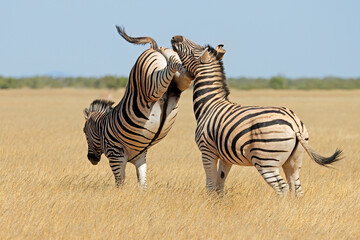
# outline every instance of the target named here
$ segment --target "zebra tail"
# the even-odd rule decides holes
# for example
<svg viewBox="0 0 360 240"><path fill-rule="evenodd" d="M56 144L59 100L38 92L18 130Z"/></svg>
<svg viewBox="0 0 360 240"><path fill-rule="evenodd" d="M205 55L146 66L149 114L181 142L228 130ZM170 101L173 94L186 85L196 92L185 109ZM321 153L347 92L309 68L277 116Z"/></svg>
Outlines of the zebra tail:
<svg viewBox="0 0 360 240"><path fill-rule="evenodd" d="M328 157L326 157L322 156L315 151L303 138L301 134L300 132L296 133L297 138L308 154L312 160L313 160L318 164L322 166L329 167L329 165L342 159L343 158L343 154L342 150L338 149L334 152L334 154Z"/></svg>
<svg viewBox="0 0 360 240"><path fill-rule="evenodd" d="M125 32L125 29L122 27L116 26L118 33L127 41L131 43L136 44L143 45L149 43L152 49L159 50L158 46L156 42L153 38L149 37L136 37L138 38L128 36Z"/></svg>

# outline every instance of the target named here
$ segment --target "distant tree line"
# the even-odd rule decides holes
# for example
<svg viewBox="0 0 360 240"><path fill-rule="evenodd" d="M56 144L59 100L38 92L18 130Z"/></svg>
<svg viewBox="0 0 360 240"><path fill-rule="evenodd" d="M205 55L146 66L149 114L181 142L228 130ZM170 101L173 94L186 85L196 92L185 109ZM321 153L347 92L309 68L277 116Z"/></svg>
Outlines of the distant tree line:
<svg viewBox="0 0 360 240"><path fill-rule="evenodd" d="M292 79L281 76L277 76L270 78L248 78L244 77L227 79L229 87L239 89L305 89L360 89L360 78L349 78L349 79L333 77L317 78L302 78ZM58 77L40 76L16 78L8 77L0 77L0 89L21 88L30 88L34 89L43 88L97 88L118 89L126 86L128 82L128 78L124 77L111 76L95 77Z"/></svg>
<svg viewBox="0 0 360 240"><path fill-rule="evenodd" d="M276 76L268 79L266 78L248 78L244 77L238 78L230 78L227 80L229 87L233 88L242 89L301 89L305 90L310 89L360 89L360 78L340 78L336 77L314 78L300 78L292 79L281 76Z"/></svg>
<svg viewBox="0 0 360 240"><path fill-rule="evenodd" d="M23 77L21 78L3 77L0 76L0 89L17 88L30 88L34 89L43 88L101 88L116 89L121 88L127 86L128 78L123 77L109 76L97 77L99 78L91 77L53 77L45 76Z"/></svg>

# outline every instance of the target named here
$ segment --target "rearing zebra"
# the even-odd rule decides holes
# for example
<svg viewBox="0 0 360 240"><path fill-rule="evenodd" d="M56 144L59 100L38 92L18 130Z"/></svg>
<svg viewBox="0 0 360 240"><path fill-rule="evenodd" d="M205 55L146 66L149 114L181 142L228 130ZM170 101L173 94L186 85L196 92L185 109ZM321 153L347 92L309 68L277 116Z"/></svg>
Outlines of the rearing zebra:
<svg viewBox="0 0 360 240"><path fill-rule="evenodd" d="M181 92L187 88L193 79L186 72L182 66L180 60L175 52L170 49L158 47L154 39L148 37L132 38L125 33L124 29L117 27L119 34L126 40L131 43L138 44L143 44L150 43L151 48L143 52L137 60L130 73L129 80L125 93L119 104L112 108L114 102L103 100L96 100L91 104L89 109L84 110L85 119L86 119L84 130L87 139L88 147L88 158L92 164L96 165L100 160L102 154L104 153L109 160L115 179L116 185L123 183L125 179L125 169L127 161L133 163L136 167L139 184L146 189L146 154L148 149L165 137L171 128L176 118L178 107L178 102Z"/></svg>
<svg viewBox="0 0 360 240"><path fill-rule="evenodd" d="M299 177L303 154L305 150L315 162L321 165L326 166L340 159L341 150L336 150L331 157L324 157L315 152L308 144L308 133L305 126L295 114L290 109L282 107L241 106L230 102L228 98L229 92L226 83L223 65L221 60L225 52L221 44L215 49L209 46L203 47L196 44L182 36L174 36L171 41L173 48L178 54L186 70L195 76L193 92L193 101L194 111L197 123L195 138L202 155L203 164L206 174L206 189L211 192L215 190L220 193L223 191L225 180L233 164L247 166L255 166L266 182L280 195L286 194L290 186L290 191L298 196L303 195ZM288 184L284 181L279 172L280 166L284 170ZM217 166L218 159L220 159L218 171Z"/></svg>

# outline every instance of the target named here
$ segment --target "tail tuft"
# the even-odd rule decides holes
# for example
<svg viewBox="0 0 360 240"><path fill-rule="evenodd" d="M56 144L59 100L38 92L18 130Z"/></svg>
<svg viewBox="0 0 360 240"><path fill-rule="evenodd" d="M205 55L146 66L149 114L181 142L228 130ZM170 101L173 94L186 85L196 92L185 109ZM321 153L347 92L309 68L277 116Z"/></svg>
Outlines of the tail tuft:
<svg viewBox="0 0 360 240"><path fill-rule="evenodd" d="M335 153L332 155L328 157L325 157L320 155L314 150L310 148L309 147L310 156L314 161L320 165L327 167L329 167L329 165L342 159L343 158L343 154L342 150L338 149L336 149Z"/></svg>
<svg viewBox="0 0 360 240"><path fill-rule="evenodd" d="M329 167L329 165L342 159L343 158L343 154L342 150L338 149L337 148L335 152L332 156L326 157L322 156L315 151L315 150L311 148L307 141L308 140L304 140L301 133L299 132L297 133L296 134L297 138L299 141L311 158L313 160L318 164L322 166Z"/></svg>

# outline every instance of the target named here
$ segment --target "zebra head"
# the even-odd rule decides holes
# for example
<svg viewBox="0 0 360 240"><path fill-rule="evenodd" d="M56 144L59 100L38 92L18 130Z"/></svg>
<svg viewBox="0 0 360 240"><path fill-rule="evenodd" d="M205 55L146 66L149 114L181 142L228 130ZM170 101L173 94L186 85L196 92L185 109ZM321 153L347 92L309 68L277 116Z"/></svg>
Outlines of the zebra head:
<svg viewBox="0 0 360 240"><path fill-rule="evenodd" d="M101 146L100 135L104 117L112 110L112 106L114 102L106 100L94 100L91 104L89 109L85 108L84 111L84 115L86 122L83 130L85 134L87 140L88 148L88 152L87 156L90 162L95 166L100 161L101 155L103 152Z"/></svg>
<svg viewBox="0 0 360 240"><path fill-rule="evenodd" d="M219 44L216 49L215 49L208 45L204 47L197 44L186 38L182 36L176 35L171 40L172 47L175 52L177 52L182 62L183 67L188 71L194 75L198 72L198 68L205 64L210 64L213 62L217 62L221 61L226 51L223 48L223 44Z"/></svg>

